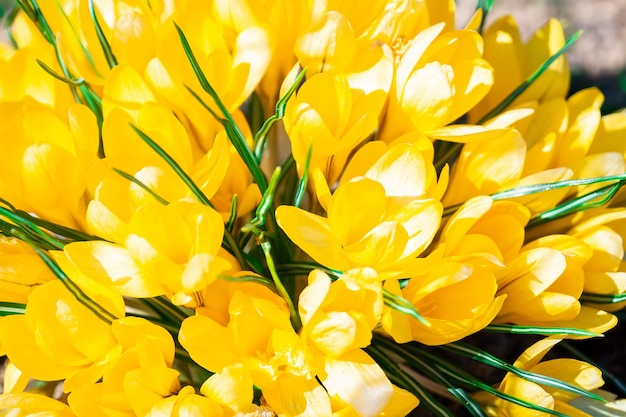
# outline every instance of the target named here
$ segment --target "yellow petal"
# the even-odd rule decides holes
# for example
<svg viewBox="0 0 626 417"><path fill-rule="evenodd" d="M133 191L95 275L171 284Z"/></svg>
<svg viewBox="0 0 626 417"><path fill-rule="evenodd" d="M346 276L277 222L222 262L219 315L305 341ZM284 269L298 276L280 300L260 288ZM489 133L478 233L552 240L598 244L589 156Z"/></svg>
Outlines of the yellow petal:
<svg viewBox="0 0 626 417"><path fill-rule="evenodd" d="M321 379L329 395L345 404L350 404L359 415L365 417L376 416L386 407L393 395L393 388L380 366L370 357L360 349L355 349L336 359L327 358L325 362L325 374Z"/></svg>

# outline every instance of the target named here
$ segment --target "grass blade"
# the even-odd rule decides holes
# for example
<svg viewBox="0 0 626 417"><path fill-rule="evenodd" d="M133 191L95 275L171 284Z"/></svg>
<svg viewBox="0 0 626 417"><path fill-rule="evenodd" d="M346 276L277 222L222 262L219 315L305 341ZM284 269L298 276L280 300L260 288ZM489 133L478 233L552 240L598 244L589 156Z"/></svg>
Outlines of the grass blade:
<svg viewBox="0 0 626 417"><path fill-rule="evenodd" d="M255 156L249 147L241 131L217 94L206 78L183 32L179 26L175 24L176 29L187 57L198 80L203 90L211 96L222 114L223 119L218 119L224 126L231 142L244 162L258 186L262 195L267 188L267 182L259 166Z"/></svg>

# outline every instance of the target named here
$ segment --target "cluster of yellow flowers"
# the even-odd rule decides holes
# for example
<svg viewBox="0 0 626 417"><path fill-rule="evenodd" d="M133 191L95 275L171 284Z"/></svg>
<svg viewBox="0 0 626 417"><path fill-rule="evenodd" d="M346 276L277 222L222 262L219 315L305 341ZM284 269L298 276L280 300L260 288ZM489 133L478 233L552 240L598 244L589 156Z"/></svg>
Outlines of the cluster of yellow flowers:
<svg viewBox="0 0 626 417"><path fill-rule="evenodd" d="M479 1L474 17L460 30L453 0L377 0L365 3L335 0L20 0L10 26L11 43L0 46L0 353L7 356L0 415L77 417L254 416L350 417L405 416L419 404L439 416L452 416L439 395L444 391L477 416L588 415L568 403L578 397L600 398L591 392L604 384L599 368L577 359L543 359L554 345L600 335L617 324L616 312L626 303L626 274L623 267L626 215L620 190L626 179L626 112L601 116L602 94L593 87L568 97L570 73L564 53L579 35L566 40L560 23L553 18L524 43L512 16L484 24L491 1ZM479 331L544 335L511 365L460 340ZM490 385L453 366L448 353L473 357L506 373L500 384Z"/></svg>

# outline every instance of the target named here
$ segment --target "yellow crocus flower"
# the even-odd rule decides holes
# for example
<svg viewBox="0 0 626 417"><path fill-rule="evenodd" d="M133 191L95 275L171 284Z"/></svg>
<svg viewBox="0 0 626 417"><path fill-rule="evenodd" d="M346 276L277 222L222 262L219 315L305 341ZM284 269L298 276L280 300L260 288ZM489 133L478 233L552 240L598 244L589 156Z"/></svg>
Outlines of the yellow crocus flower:
<svg viewBox="0 0 626 417"><path fill-rule="evenodd" d="M194 361L206 369L219 373L231 366L240 364L250 376L254 384L262 389L264 399L271 408L280 415L331 416L331 405L328 395L322 386L315 380L316 370L311 351L300 339L291 326L287 307L283 304L252 296L240 291L236 291L229 303L229 322L223 326L211 318L203 315L200 309L196 315L184 320L179 335L180 344L187 350Z"/></svg>
<svg viewBox="0 0 626 417"><path fill-rule="evenodd" d="M84 384L96 382L120 354L123 348L116 339L109 324L105 323L82 304L69 292L58 279L39 286L31 293L25 314L8 316L0 318L0 337L3 349L18 369L32 378L47 381L64 380L63 388L65 392L70 392Z"/></svg>
<svg viewBox="0 0 626 417"><path fill-rule="evenodd" d="M434 237L439 225L442 209L436 197L439 193L432 166L425 162L419 147L407 144L400 144L380 154L376 149L372 149L374 157L370 159L366 155L353 170L349 166L347 170L355 174L364 171L363 163L369 160L370 167L364 174L353 177L348 181L339 185L331 197L326 196L320 199L327 212L327 216L323 217L295 207L281 206L276 209L277 222L293 242L319 263L332 269L346 271L355 268L373 268L382 277L394 276L412 268L424 260L414 258L425 250Z"/></svg>
<svg viewBox="0 0 626 417"><path fill-rule="evenodd" d="M417 131L427 136L438 137L458 136L453 126L444 131L439 130L452 123L476 105L488 92L493 82L492 68L482 57L482 39L476 32L469 30L459 30L442 33L445 24L440 23L423 30L407 43L397 54L394 79L389 94L388 106L384 123L381 128L380 139L389 142L406 132Z"/></svg>
<svg viewBox="0 0 626 417"><path fill-rule="evenodd" d="M0 236L0 301L19 303L26 304L29 296L33 289L44 283L55 279L54 275L50 271L35 252L23 242L15 238Z"/></svg>
<svg viewBox="0 0 626 417"><path fill-rule="evenodd" d="M139 207L131 216L120 241L113 243L101 241L75 242L66 246L64 253L75 267L107 286L124 295L136 297L151 297L166 294L175 304L196 307L203 305L207 286L216 279L217 275L231 269L231 258L221 250L224 227L220 214L210 207L194 202L178 201L165 206L159 203L147 203Z"/></svg>
<svg viewBox="0 0 626 417"><path fill-rule="evenodd" d="M95 383L86 383L71 392L67 400L73 412L79 417L104 417L115 411L120 416L132 417L145 414L151 407L163 398L169 396L180 389L178 378L179 372L171 368L174 356L174 342L170 334L161 327L153 324L144 319L133 317L127 317L113 322L111 329L116 338L123 346L124 350L116 360L111 362L110 366L103 375L102 380Z"/></svg>
<svg viewBox="0 0 626 417"><path fill-rule="evenodd" d="M382 323L385 330L399 343L405 343L414 340L427 345L438 345L453 342L478 331L491 323L502 307L505 297L496 294L497 288L496 277L488 269L450 261L438 260L435 265L420 274L411 277L408 284L401 290L397 280L387 280L384 287L395 294L403 297L412 304L420 315L425 319L423 323L405 314L386 307Z"/></svg>
<svg viewBox="0 0 626 417"><path fill-rule="evenodd" d="M87 173L97 159L98 133L95 116L85 106L74 104L67 109L63 118L58 117L47 107L27 99L23 102L0 102L0 137L13 139L3 142L3 150L0 156L0 195L22 210L34 213L44 219L78 229L85 229L84 215L87 201Z"/></svg>
<svg viewBox="0 0 626 417"><path fill-rule="evenodd" d="M589 364L578 360L562 358L541 361L551 348L560 342L559 338L549 337L536 343L524 351L513 365L524 370L561 380L583 389L591 391L598 388L604 384L600 370ZM504 378L498 386L498 390L543 407L575 417L589 417L589 415L571 406L567 403L578 396L555 388L540 385L509 373ZM480 392L474 396L485 409L488 415L496 417L503 416L520 417L540 415L546 414L526 408L500 398L496 398L484 392Z"/></svg>
<svg viewBox="0 0 626 417"><path fill-rule="evenodd" d="M369 136L377 126L377 115L359 100L359 95L350 86L346 77L341 74L327 74L323 73L312 76L307 80L287 105L283 122L291 143L292 153L297 163L299 176L303 175L308 153L311 152L309 170L320 169L331 185L336 181L352 150Z"/></svg>
<svg viewBox="0 0 626 417"><path fill-rule="evenodd" d="M561 23L556 19L551 19L542 27L525 43L521 39L518 27L513 17L509 16L504 16L490 24L483 33L484 45L484 58L494 69L494 83L493 87L480 102L475 104L469 114L470 122L475 122L497 105L564 45L565 40ZM533 100L542 102L555 98L564 98L569 89L569 67L565 57L561 56L523 93L512 102L511 107Z"/></svg>
<svg viewBox="0 0 626 417"><path fill-rule="evenodd" d="M35 415L49 417L77 417L71 410L69 406L60 401L41 394L29 393L4 393L0 395L0 408L3 412L12 417L29 417Z"/></svg>
<svg viewBox="0 0 626 417"><path fill-rule="evenodd" d="M380 320L382 312L382 286L376 272L370 269L349 271L331 284L330 277L320 270L313 270L309 275L309 283L300 295L298 307L303 326L301 337L306 341L314 345L328 357L338 357L350 350L358 348L364 348L370 344L373 330Z"/></svg>

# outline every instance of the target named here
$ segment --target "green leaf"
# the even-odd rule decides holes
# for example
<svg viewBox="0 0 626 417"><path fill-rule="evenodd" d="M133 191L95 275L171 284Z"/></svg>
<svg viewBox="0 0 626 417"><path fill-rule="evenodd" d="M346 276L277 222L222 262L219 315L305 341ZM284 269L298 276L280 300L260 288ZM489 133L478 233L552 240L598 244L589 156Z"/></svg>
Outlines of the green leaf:
<svg viewBox="0 0 626 417"><path fill-rule="evenodd" d="M284 300L289 308L291 321L293 328L297 332L301 329L302 323L298 312L294 304L276 271L275 264L271 252L271 243L266 240L261 240L261 247L265 256L266 264L278 293ZM263 239L262 235L260 239Z"/></svg>
<svg viewBox="0 0 626 417"><path fill-rule="evenodd" d="M16 236L25 242L28 243L51 271L63 284L74 297L97 317L110 325L117 318L85 293L80 287L69 278L50 255L45 251L41 249L36 245L23 233L16 231Z"/></svg>
<svg viewBox="0 0 626 417"><path fill-rule="evenodd" d="M557 335L576 336L585 337L600 337L603 335L581 329L571 328L549 327L529 326L525 326L501 324L491 324L482 329L485 331L503 333L535 335L544 335L542 336Z"/></svg>
<svg viewBox="0 0 626 417"><path fill-rule="evenodd" d="M308 181L308 174L312 152L312 144L308 147L307 155L303 175L299 182L294 201L294 206L299 208L303 199Z"/></svg>
<svg viewBox="0 0 626 417"><path fill-rule="evenodd" d="M438 347L462 356L467 357L490 366L509 372L526 380L572 393L590 398L599 401L603 401L602 397L583 389L563 381L557 379L520 369L480 349L461 342L456 342L443 345Z"/></svg>
<svg viewBox="0 0 626 417"><path fill-rule="evenodd" d="M254 150L257 162L260 162L262 158L268 133L278 120L282 119L288 101L296 90L298 89L304 78L306 73L306 69L301 69L293 83L283 97L279 99L275 107L275 114L271 116L264 122L259 131L255 134L254 143Z"/></svg>
<svg viewBox="0 0 626 417"><path fill-rule="evenodd" d="M478 32L482 34L484 28L484 24L487 16L493 5L493 0L478 0L477 4L476 9L482 9L482 14L481 21L479 27Z"/></svg>
<svg viewBox="0 0 626 417"><path fill-rule="evenodd" d="M17 0L17 3L26 14L36 26L40 32L49 43L54 45L56 41L54 34L47 21L41 12L41 11L36 0Z"/></svg>
<svg viewBox="0 0 626 417"><path fill-rule="evenodd" d="M626 301L626 293L616 294L613 295L609 294L601 294L587 293L583 293L579 299L582 302L588 303L605 304L613 304L620 303Z"/></svg>
<svg viewBox="0 0 626 417"><path fill-rule="evenodd" d="M93 0L89 0L88 3L89 10L99 42L103 51L108 64L111 69L118 65L117 61L106 38L97 18L97 14L95 9Z"/></svg>
<svg viewBox="0 0 626 417"><path fill-rule="evenodd" d="M137 185L149 194L159 202L164 205L168 205L170 203L161 197L157 194L145 184L141 181L133 176L125 172L114 167L110 168L119 175L131 182Z"/></svg>
<svg viewBox="0 0 626 417"><path fill-rule="evenodd" d="M235 283L249 282L264 286L269 289L276 294L280 295L277 289L272 280L262 276L252 275L246 275L238 276L234 277L229 275L220 274L217 278L227 281Z"/></svg>
<svg viewBox="0 0 626 417"><path fill-rule="evenodd" d="M383 289L383 297L385 305L395 310L408 315L414 318L426 326L430 326L427 320L422 316L419 313L413 305L403 297L396 295L385 289Z"/></svg>
<svg viewBox="0 0 626 417"><path fill-rule="evenodd" d="M0 317L4 316L20 314L24 314L26 306L25 304L9 302L0 302Z"/></svg>
<svg viewBox="0 0 626 417"><path fill-rule="evenodd" d="M30 220L15 213L4 207L0 207L0 216L8 219L14 226L11 232L13 236L22 235L38 247L42 246L47 249L63 249L64 243L58 239L46 233Z"/></svg>
<svg viewBox="0 0 626 417"><path fill-rule="evenodd" d="M140 137L151 148L169 165L189 189L199 202L208 206L213 207L210 201L198 186L193 181L191 178L169 154L144 132L132 124L131 125L132 128Z"/></svg>
<svg viewBox="0 0 626 417"><path fill-rule="evenodd" d="M258 186L261 194L265 193L267 186L266 180L253 153L249 147L242 133L216 92L206 78L194 55L192 50L183 32L179 26L175 24L175 27L179 35L184 51L201 86L205 92L209 94L214 101L222 115L224 119L216 119L221 122L225 128L231 142L244 162Z"/></svg>
<svg viewBox="0 0 626 417"><path fill-rule="evenodd" d="M566 202L559 205L554 208L541 213L530 220L527 226L529 228L582 211L602 206L608 203L615 195L623 185L625 181L623 180L615 184L608 185Z"/></svg>
<svg viewBox="0 0 626 417"><path fill-rule="evenodd" d="M238 207L238 198L237 194L233 194L233 195L229 209L229 216L225 224L225 229L232 233L233 230L237 219Z"/></svg>

